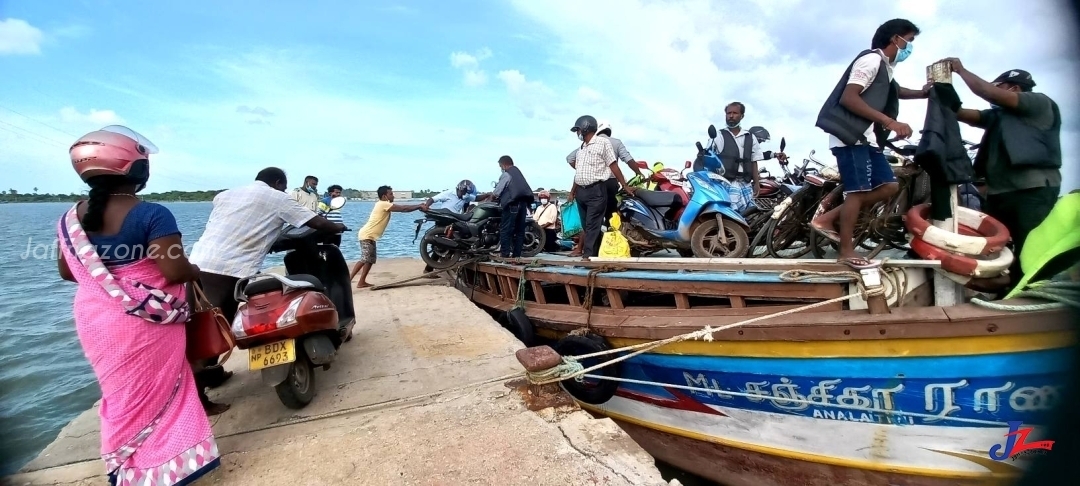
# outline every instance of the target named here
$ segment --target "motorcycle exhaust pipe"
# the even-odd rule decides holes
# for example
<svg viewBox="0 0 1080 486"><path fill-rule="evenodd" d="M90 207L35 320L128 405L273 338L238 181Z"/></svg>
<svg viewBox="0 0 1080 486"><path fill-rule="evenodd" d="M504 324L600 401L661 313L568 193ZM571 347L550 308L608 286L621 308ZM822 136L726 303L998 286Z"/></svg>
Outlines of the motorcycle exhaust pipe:
<svg viewBox="0 0 1080 486"><path fill-rule="evenodd" d="M452 248L458 248L462 247L459 243L451 239L441 236L433 235L432 239L434 243L447 247Z"/></svg>

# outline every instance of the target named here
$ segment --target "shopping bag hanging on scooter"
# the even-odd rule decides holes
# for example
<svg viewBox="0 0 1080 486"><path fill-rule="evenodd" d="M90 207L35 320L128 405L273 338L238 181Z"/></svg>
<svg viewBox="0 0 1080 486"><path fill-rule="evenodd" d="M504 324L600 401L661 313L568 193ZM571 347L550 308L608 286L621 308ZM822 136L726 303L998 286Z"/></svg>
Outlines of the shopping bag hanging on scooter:
<svg viewBox="0 0 1080 486"><path fill-rule="evenodd" d="M611 229L604 233L599 251L599 257L604 258L629 258L631 255L629 243L619 230L621 223L618 213L613 213L611 219Z"/></svg>
<svg viewBox="0 0 1080 486"><path fill-rule="evenodd" d="M571 202L563 205L560 214L562 222L562 233L564 238L570 238L576 235L582 231L582 224L578 205L576 201Z"/></svg>

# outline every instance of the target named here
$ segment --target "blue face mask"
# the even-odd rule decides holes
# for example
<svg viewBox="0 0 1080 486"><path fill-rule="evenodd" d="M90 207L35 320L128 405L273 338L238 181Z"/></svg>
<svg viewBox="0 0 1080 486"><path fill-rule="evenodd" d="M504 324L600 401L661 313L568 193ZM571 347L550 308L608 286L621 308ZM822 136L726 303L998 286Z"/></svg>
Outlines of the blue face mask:
<svg viewBox="0 0 1080 486"><path fill-rule="evenodd" d="M906 44L903 48L898 48L898 50L895 58L895 62L898 63L902 62L907 59L910 55L912 51L912 42L905 40Z"/></svg>

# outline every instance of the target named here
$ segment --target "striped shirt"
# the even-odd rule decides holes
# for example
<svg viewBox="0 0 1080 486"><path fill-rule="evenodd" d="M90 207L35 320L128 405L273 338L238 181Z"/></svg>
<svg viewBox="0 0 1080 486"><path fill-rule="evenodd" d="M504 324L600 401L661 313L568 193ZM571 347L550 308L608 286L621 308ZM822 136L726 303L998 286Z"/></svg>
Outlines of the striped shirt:
<svg viewBox="0 0 1080 486"><path fill-rule="evenodd" d="M340 209L331 210L329 206L331 198L328 196L318 203L318 214L333 223L339 223L344 224L342 215Z"/></svg>
<svg viewBox="0 0 1080 486"><path fill-rule="evenodd" d="M213 200L213 207L204 231L193 247L189 258L192 263L198 265L202 271L239 278L249 277L258 273L266 255L286 224L301 227L317 215L296 202L290 195L272 188L259 180L251 184L219 193Z"/></svg>
<svg viewBox="0 0 1080 486"><path fill-rule="evenodd" d="M609 165L616 162L616 155L608 138L601 136L593 136L589 142L584 142L575 155L575 170L574 183L579 186L586 186L605 181L614 176Z"/></svg>

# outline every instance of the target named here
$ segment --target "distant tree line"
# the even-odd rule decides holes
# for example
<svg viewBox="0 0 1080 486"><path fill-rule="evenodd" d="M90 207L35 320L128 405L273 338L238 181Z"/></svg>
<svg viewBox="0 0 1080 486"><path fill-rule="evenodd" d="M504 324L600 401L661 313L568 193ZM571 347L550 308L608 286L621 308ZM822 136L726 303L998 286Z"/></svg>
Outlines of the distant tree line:
<svg viewBox="0 0 1080 486"><path fill-rule="evenodd" d="M87 192L65 194L39 193L35 186L32 193L21 193L17 190L12 188L0 193L0 203L70 202L74 202L87 197ZM205 202L212 201L214 197L225 189L215 190L187 191L171 191L156 193L143 193L139 195L143 200L158 202ZM426 198L435 196L442 191L425 190L413 190L414 198ZM362 191L351 188L342 190L342 195L347 198L360 198ZM552 196L565 198L569 191L550 189ZM544 188L536 188L536 192L544 191Z"/></svg>

